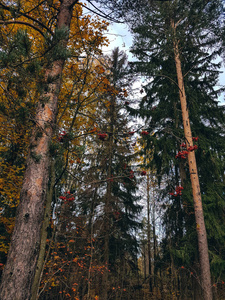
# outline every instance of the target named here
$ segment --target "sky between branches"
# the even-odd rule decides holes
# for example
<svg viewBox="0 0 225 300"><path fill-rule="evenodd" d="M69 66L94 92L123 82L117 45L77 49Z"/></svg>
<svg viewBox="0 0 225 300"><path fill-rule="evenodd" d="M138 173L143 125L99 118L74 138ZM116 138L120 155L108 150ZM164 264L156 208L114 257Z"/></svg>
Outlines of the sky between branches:
<svg viewBox="0 0 225 300"><path fill-rule="evenodd" d="M128 61L135 60L135 59L130 51L129 51L132 44L133 37L126 24L117 22L110 22L110 24L108 28L108 32L106 34L107 38L108 38L110 43L108 47L104 46L103 49L103 53L106 54L110 54L114 48L118 47L128 55ZM219 78L219 84L221 85L225 85L225 62L224 62L220 72L222 72ZM220 95L219 99L220 103L225 105L225 92ZM140 81L139 81L133 86L136 88L141 85ZM86 2L87 7L89 7L94 10L92 6L84 0L84 4ZM101 9L100 6L99 9ZM90 13L90 11L87 12Z"/></svg>

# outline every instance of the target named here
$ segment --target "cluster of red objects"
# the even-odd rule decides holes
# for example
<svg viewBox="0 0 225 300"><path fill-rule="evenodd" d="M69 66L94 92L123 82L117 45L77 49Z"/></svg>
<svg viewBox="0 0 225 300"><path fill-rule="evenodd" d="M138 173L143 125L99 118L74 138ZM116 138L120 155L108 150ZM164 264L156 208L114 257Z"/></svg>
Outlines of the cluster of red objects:
<svg viewBox="0 0 225 300"><path fill-rule="evenodd" d="M132 135L136 132L132 131L127 134Z"/></svg>
<svg viewBox="0 0 225 300"><path fill-rule="evenodd" d="M120 215L120 212L116 211L115 213L114 211L114 215L116 219L118 219Z"/></svg>
<svg viewBox="0 0 225 300"><path fill-rule="evenodd" d="M132 170L130 170L130 174L129 178L131 179L134 178L134 171Z"/></svg>
<svg viewBox="0 0 225 300"><path fill-rule="evenodd" d="M141 176L144 176L148 173L146 171L142 171L141 174Z"/></svg>
<svg viewBox="0 0 225 300"><path fill-rule="evenodd" d="M62 131L62 134L61 132L58 138L58 141L62 143L67 135L66 131Z"/></svg>
<svg viewBox="0 0 225 300"><path fill-rule="evenodd" d="M177 186L174 193L172 192L168 193L172 196L176 196L174 197L182 195L182 192L181 192L184 188L182 186L178 186L178 188Z"/></svg>
<svg viewBox="0 0 225 300"><path fill-rule="evenodd" d="M149 134L150 133L146 131L142 131L141 134L141 135L145 136Z"/></svg>
<svg viewBox="0 0 225 300"><path fill-rule="evenodd" d="M195 146L191 146L187 149L190 153L190 151L193 151L199 148L198 147L197 145L193 145Z"/></svg>
<svg viewBox="0 0 225 300"><path fill-rule="evenodd" d="M105 141L105 139L109 136L105 133L99 133L98 136L99 139L103 141Z"/></svg>
<svg viewBox="0 0 225 300"><path fill-rule="evenodd" d="M178 152L178 154L174 157L177 158L186 159L188 155L188 153L197 149L198 149L198 146L196 145L188 147L188 149L187 146L185 143L183 143L179 146L182 148L187 148L187 149L188 150L183 150ZM198 141L199 137L193 137L192 140L196 142Z"/></svg>
<svg viewBox="0 0 225 300"><path fill-rule="evenodd" d="M175 158L179 158L186 159L188 154L188 151L179 151L177 155L176 154Z"/></svg>
<svg viewBox="0 0 225 300"><path fill-rule="evenodd" d="M75 199L71 194L69 190L68 192L64 193L68 195L64 196L60 196L59 199L70 202L70 201L74 201Z"/></svg>
<svg viewBox="0 0 225 300"><path fill-rule="evenodd" d="M112 182L114 181L113 174L111 178L107 178L107 181L108 179L111 183Z"/></svg>

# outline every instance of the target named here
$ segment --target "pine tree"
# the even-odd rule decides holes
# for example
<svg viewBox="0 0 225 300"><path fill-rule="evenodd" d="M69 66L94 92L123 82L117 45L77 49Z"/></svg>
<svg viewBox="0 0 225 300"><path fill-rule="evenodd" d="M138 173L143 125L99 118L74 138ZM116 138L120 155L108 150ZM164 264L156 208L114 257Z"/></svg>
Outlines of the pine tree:
<svg viewBox="0 0 225 300"><path fill-rule="evenodd" d="M53 128L55 124L57 111L57 101L61 83L61 77L64 64L67 55L65 50L69 35L69 31L73 7L77 1L63 1L60 6L56 26L56 30L53 41L58 46L55 53L52 52L51 63L43 71L45 74L44 84L45 88L40 94L38 106L36 109L36 115L34 121L35 125L30 143L30 152L27 161L27 167L25 172L23 184L21 192L21 198L17 213L16 221L6 265L2 276L1 293L1 299L26 299L30 297L31 287L38 255L38 248L40 240L40 233L43 215L49 172L49 145L53 132ZM16 16L20 10L20 2L8 7L3 6L3 9L8 10ZM17 22L17 20L12 20L12 22ZM56 49L52 44L54 51Z"/></svg>
<svg viewBox="0 0 225 300"><path fill-rule="evenodd" d="M29 123L28 127L33 129L31 142L27 166L33 166L35 170L27 180L28 186L32 176L36 176L39 167L44 169L46 177L40 175L40 180L34 183L40 183L42 179L46 188L37 188L37 194L41 192L35 200L42 201L37 210L32 210L34 216L28 220L32 230L28 230L32 240L35 236L30 231L34 230L38 241L42 221L44 205L46 198L47 187L51 175L48 171L51 163L52 154L61 148L58 144L65 140L65 146L69 145L72 136L65 136L56 142L58 133L63 121L68 127L68 119L72 128L78 110L83 109L85 100L79 98L82 87L86 86L86 82L91 76L86 76L89 68L82 70L78 66L78 57L87 52L87 61L93 53L101 54L100 46L107 43L103 33L107 23L96 18L94 23L92 16L82 17L82 9L80 5L74 6L77 1L55 1L35 3L31 1L22 2L18 1L7 5L1 2L1 33L3 38L1 42L1 76L5 79L2 86L3 98L3 104L13 100L17 104L13 106L14 114L18 116L15 121L25 122L24 126ZM32 266L35 270L36 258L39 251L39 244L37 240L36 246L31 246L32 250L36 248L35 259L31 259ZM47 105L52 99L54 103L53 114ZM19 230L20 237L19 246L23 245L22 240L23 231ZM25 160L28 143L24 146L23 161ZM40 152L47 150L39 155L34 148L39 145ZM32 227L32 222L36 220L37 216L38 226ZM57 174L56 182L60 181L61 175ZM17 251L16 255L24 255L23 251ZM56 122L57 111L59 110L60 116ZM16 279L26 284L18 275ZM75 83L77 83L77 93L74 92ZM26 276L30 276L28 271L22 273ZM45 158L47 162L42 165L38 162L43 162ZM50 114L50 121L44 119ZM27 256L25 261L29 266L29 260ZM65 12L64 21L60 18ZM59 95L62 82L62 94ZM30 188L34 191L35 184ZM25 202L21 201L20 208ZM24 287L20 290L27 292ZM70 29L70 20L72 16L72 21ZM27 252L29 247L24 247ZM78 103L74 99L80 99ZM24 205L25 209L30 206ZM28 279L30 285L32 280ZM61 25L61 21L66 23ZM62 81L62 77L67 78ZM73 145L77 143L73 140ZM43 112L44 116L39 115ZM66 61L66 67L63 66ZM70 60L66 59L70 56ZM60 139L60 132L58 138Z"/></svg>

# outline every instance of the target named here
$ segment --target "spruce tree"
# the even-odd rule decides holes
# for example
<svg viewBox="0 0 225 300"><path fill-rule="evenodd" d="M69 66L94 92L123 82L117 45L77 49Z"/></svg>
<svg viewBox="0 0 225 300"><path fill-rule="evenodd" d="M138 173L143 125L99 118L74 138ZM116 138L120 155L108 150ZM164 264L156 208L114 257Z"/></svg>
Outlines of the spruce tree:
<svg viewBox="0 0 225 300"><path fill-rule="evenodd" d="M118 278L117 285L125 285L125 276L121 268L121 264L124 265L125 270L132 264L131 270L134 271L137 261L137 240L132 233L141 225L136 219L141 207L137 204L138 198L135 194L137 190L135 172L132 168L132 147L130 143L131 132L128 125L128 120L125 115L125 105L127 93L126 88L128 84L126 78L127 59L125 53L116 48L109 59L109 67L110 71L109 80L114 90L118 91L115 95L109 90L106 94L106 98L109 102L109 106L104 117L101 122L102 131L98 136L102 144L101 156L104 167L103 176L106 176L105 191L102 198L104 207L102 219L104 223L103 239L104 255L103 253L104 264L109 267L113 275ZM109 274L105 272L103 278L103 285L105 288L102 294L102 299L108 299L108 293L113 293L113 290L107 290ZM107 134L106 138L102 135Z"/></svg>
<svg viewBox="0 0 225 300"><path fill-rule="evenodd" d="M168 186L168 191L181 183L187 185L188 180L187 174L188 168L184 153L186 149L182 148L188 142L192 148L192 141L183 136L182 122L178 94L183 97L184 93L177 79L177 73L174 54L179 53L184 80L184 85L188 101L187 109L190 113L190 120L193 133L198 136L199 148L197 152L203 152L215 150L214 155L221 158L223 138L224 110L218 104L218 90L214 87L218 81L219 67L213 60L220 52L213 47L220 39L219 32L222 7L221 1L204 3L204 1L191 1L187 3L182 1L172 1L163 3L155 3L151 9L143 11L140 18L132 28L135 35L133 50L140 62L133 63L133 70L150 78L149 83L144 87L146 94L140 105L139 114L148 119L149 128L155 135L149 138L149 146L154 147L154 161L160 175L167 174L176 181ZM216 140L210 136L210 132L214 132ZM223 180L221 171L219 180ZM202 177L200 172L201 186L202 184ZM175 156L179 150L181 154ZM205 149L200 148L204 144ZM173 34L176 29L176 36ZM177 41L176 46L173 41Z"/></svg>

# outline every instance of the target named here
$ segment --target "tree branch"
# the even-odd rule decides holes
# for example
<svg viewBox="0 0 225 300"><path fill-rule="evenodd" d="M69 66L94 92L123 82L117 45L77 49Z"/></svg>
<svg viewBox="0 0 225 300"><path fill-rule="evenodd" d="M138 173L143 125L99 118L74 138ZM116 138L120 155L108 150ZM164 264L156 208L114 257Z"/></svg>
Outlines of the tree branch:
<svg viewBox="0 0 225 300"><path fill-rule="evenodd" d="M23 16L37 23L42 27L48 31L52 36L53 34L53 32L44 24L38 20L34 18L33 17L28 15L29 13L33 11L46 1L47 0L44 0L35 7L28 11L24 13L22 12L18 12L16 18L20 18L18 17ZM0 2L0 7L1 7L6 10L10 12L11 12L11 8L1 3Z"/></svg>
<svg viewBox="0 0 225 300"><path fill-rule="evenodd" d="M33 25L27 22L16 20L11 21L13 20L3 21L0 20L0 24L20 24L28 26L34 29L40 33L43 37L45 37L44 34L40 29Z"/></svg>
<svg viewBox="0 0 225 300"><path fill-rule="evenodd" d="M123 23L125 22L121 21L115 19L111 17L110 18L110 14L107 14L107 15L102 11L95 6L90 0L87 0L89 4L93 6L97 11L97 12L86 6L81 3L79 3L80 5L91 12L96 14L97 15L113 22L118 23Z"/></svg>

